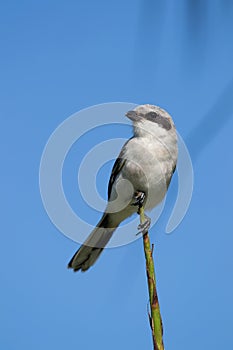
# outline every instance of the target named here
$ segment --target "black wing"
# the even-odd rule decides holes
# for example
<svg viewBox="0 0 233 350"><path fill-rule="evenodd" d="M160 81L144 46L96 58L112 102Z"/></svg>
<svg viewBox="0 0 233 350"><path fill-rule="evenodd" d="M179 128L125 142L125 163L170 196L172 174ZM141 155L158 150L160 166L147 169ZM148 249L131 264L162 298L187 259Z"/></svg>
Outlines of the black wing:
<svg viewBox="0 0 233 350"><path fill-rule="evenodd" d="M111 192L112 190L112 186L120 172L124 166L127 160L127 159L124 158L125 152L125 148L128 143L133 137L127 141L124 145L119 155L114 164L111 174L108 186L108 199L110 199Z"/></svg>

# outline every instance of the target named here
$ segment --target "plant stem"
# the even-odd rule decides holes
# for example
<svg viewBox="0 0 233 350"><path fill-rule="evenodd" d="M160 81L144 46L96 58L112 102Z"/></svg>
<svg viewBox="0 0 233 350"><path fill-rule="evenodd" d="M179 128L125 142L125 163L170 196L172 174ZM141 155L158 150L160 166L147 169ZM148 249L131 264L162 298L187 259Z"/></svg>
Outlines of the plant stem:
<svg viewBox="0 0 233 350"><path fill-rule="evenodd" d="M154 350L164 350L163 337L163 330L162 321L156 287L156 282L154 264L151 246L148 231L143 236L144 254L145 252L146 266L147 278L149 295L150 301L150 310L151 312L149 316L150 320L150 326L151 326ZM139 209L140 219L140 223L143 224L145 220L144 208L141 206Z"/></svg>

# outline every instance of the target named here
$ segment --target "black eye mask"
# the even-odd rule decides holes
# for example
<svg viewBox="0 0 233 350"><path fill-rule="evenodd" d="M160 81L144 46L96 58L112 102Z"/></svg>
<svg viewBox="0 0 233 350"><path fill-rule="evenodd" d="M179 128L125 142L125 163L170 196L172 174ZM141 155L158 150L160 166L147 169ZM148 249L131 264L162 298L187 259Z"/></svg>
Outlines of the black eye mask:
<svg viewBox="0 0 233 350"><path fill-rule="evenodd" d="M169 120L169 119L166 118L157 113L152 111L145 114L141 114L135 111L130 111L126 113L126 116L133 121L136 122L141 120L141 118L144 118L150 121L158 124L162 127L167 130L170 130L171 128L171 124Z"/></svg>
<svg viewBox="0 0 233 350"><path fill-rule="evenodd" d="M148 113L144 115L144 119L145 118L150 121L154 122L158 124L162 127L167 130L170 130L171 128L171 124L169 120L167 118L163 117L157 113L155 112L148 112Z"/></svg>

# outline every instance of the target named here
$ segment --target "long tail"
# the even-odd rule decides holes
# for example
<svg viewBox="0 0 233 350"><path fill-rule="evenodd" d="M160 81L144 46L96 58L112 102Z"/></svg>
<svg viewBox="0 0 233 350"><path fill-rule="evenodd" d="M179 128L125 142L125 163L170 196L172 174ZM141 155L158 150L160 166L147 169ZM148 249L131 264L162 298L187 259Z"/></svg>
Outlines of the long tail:
<svg viewBox="0 0 233 350"><path fill-rule="evenodd" d="M88 270L96 261L102 252L104 248L110 239L112 235L116 228L109 228L109 215L105 213L97 226L88 237L82 246L78 250L74 255L68 265L68 268L72 268L75 272L79 270L84 271Z"/></svg>

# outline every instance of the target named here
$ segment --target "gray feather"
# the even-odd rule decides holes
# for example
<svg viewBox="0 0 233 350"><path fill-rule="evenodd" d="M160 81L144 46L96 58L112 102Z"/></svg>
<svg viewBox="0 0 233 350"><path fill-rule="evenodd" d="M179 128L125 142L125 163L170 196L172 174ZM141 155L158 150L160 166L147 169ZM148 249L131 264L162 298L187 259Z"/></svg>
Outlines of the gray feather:
<svg viewBox="0 0 233 350"><path fill-rule="evenodd" d="M84 243L73 256L68 265L68 268L72 268L75 271L82 270L80 271L85 271L91 267L96 261L102 252L104 248L107 244L116 228L108 228L108 215L105 214L97 226L88 237Z"/></svg>

